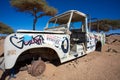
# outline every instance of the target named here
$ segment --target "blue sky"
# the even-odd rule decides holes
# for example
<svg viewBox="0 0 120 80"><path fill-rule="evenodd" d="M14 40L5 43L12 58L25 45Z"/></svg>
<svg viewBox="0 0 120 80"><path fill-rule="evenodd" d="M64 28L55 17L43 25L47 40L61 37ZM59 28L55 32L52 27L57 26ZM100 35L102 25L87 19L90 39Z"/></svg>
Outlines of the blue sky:
<svg viewBox="0 0 120 80"><path fill-rule="evenodd" d="M58 9L58 14L68 10L74 10L72 9L78 10L84 13L91 15L91 17L95 18L104 19L120 19L120 0L46 0L50 6L52 6ZM8 25L14 29L14 30L21 29L32 29L33 22L33 18L30 14L19 12L17 12L12 6L11 8L9 1L11 0L0 0L0 22L2 22ZM40 18L37 23L36 28L38 30L43 30L47 22L51 17L47 16ZM118 32L120 31L119 29Z"/></svg>

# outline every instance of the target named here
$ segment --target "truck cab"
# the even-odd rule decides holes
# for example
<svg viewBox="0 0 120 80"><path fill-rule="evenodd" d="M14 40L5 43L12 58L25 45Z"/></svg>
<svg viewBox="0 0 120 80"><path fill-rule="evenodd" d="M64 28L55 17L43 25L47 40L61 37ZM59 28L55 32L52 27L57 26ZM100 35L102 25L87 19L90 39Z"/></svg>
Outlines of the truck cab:
<svg viewBox="0 0 120 80"><path fill-rule="evenodd" d="M101 39L95 38L96 37L102 36L101 35L97 33L98 34L95 34L91 32L90 31L88 27L88 20L87 15L81 12L75 10L71 10L69 11L68 11L64 13L54 17L49 20L46 26L45 30L50 31L61 31L63 32L71 38L68 41L69 43L66 42L66 50L68 45L69 47L69 54L77 56L81 56L85 54L89 53L95 50L96 48L96 44L99 40L102 47Z"/></svg>

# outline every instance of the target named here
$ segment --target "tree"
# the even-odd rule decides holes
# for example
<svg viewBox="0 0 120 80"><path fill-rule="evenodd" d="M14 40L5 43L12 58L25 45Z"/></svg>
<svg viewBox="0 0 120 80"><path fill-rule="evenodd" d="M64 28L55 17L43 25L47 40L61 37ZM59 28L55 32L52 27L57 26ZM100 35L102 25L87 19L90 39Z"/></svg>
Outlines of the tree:
<svg viewBox="0 0 120 80"><path fill-rule="evenodd" d="M120 29L120 20L112 20L108 19L104 19L102 20L98 20L91 23L91 30L93 31L97 31L99 26L99 31L105 31L106 32L112 29L112 30L119 29Z"/></svg>
<svg viewBox="0 0 120 80"><path fill-rule="evenodd" d="M9 34L14 32L12 28L1 22L0 23L0 34Z"/></svg>
<svg viewBox="0 0 120 80"><path fill-rule="evenodd" d="M49 6L46 1L47 0L11 0L10 2L12 6L16 8L17 11L24 12L31 14L33 17L34 15L33 24L33 30L35 30L36 23L38 19L39 18L43 16L54 16L57 12L57 10L53 7Z"/></svg>

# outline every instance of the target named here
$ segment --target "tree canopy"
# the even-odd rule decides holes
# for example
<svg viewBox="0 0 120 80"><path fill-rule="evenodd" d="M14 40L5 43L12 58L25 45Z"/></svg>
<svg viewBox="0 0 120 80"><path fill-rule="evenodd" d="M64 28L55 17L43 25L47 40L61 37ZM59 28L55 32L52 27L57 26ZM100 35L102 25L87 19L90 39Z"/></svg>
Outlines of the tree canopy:
<svg viewBox="0 0 120 80"><path fill-rule="evenodd" d="M12 6L16 8L17 11L21 12L25 12L31 14L33 17L34 15L33 24L33 30L35 30L35 26L38 19L39 18L43 16L54 16L57 12L57 10L53 7L49 6L47 2L45 1L47 0L11 0L10 2Z"/></svg>
<svg viewBox="0 0 120 80"><path fill-rule="evenodd" d="M0 34L9 34L14 32L12 28L9 26L8 26L5 24L1 22L0 23Z"/></svg>
<svg viewBox="0 0 120 80"><path fill-rule="evenodd" d="M99 31L105 31L106 32L110 30L120 29L120 20L112 20L108 19L104 19L102 20L98 20L91 23L91 30L93 31L97 31L98 29L99 26Z"/></svg>

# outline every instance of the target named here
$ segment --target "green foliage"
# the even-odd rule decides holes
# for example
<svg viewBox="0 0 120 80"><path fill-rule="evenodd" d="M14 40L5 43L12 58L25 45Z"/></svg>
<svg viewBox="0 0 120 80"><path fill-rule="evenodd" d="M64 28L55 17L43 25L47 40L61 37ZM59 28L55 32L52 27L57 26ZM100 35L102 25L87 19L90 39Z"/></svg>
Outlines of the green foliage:
<svg viewBox="0 0 120 80"><path fill-rule="evenodd" d="M39 18L43 16L54 16L57 12L57 10L56 9L52 7L47 4L46 0L11 0L10 2L12 6L16 8L17 11L24 12L31 14L33 17L34 15L33 26L33 30L35 30L35 26L38 19Z"/></svg>
<svg viewBox="0 0 120 80"><path fill-rule="evenodd" d="M14 32L13 29L5 24L4 25L1 21L0 23L0 34L9 34Z"/></svg>
<svg viewBox="0 0 120 80"><path fill-rule="evenodd" d="M112 29L112 30L119 29L120 29L120 20L112 20L108 19L105 19L101 20L95 21L91 23L91 28L93 31L97 31L99 27L99 31L105 31L106 32Z"/></svg>

